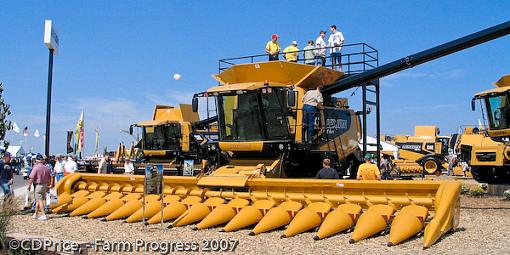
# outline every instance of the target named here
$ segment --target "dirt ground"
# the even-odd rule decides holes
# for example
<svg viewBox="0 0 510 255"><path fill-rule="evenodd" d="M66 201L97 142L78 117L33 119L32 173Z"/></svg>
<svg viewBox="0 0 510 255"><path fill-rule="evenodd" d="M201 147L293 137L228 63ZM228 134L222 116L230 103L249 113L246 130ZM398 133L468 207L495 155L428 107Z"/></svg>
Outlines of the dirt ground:
<svg viewBox="0 0 510 255"><path fill-rule="evenodd" d="M508 254L510 250L508 246L510 239L510 233L507 228L510 224L510 201L505 201L500 197L487 196L479 198L462 195L461 200L461 219L458 231L446 235L437 243L428 249L422 250L422 237L417 237L395 247L386 247L388 236L378 236L352 244L347 243L350 237L349 233L339 234L324 240L313 241L314 232L304 233L291 238L280 239L283 230L279 230L254 236L248 236L249 230L243 230L231 233L221 233L218 228L206 230L194 231L191 226L171 229L163 228L159 225L145 226L141 223L128 224L121 221L105 222L98 220L83 219L79 217L64 217L57 215L50 215L48 220L43 222L34 220L30 215L18 215L13 217L8 228L9 233L17 235L41 236L57 240L70 240L87 243L92 243L99 238L107 241L154 242L170 241L175 243L182 242L195 242L201 249L214 243L206 240L214 240L222 242L229 252L235 246L234 253L251 254L310 254L325 253L334 254L347 253L366 254L370 253L377 254L385 253L410 254ZM99 253L106 254L110 253L89 249L89 254Z"/></svg>

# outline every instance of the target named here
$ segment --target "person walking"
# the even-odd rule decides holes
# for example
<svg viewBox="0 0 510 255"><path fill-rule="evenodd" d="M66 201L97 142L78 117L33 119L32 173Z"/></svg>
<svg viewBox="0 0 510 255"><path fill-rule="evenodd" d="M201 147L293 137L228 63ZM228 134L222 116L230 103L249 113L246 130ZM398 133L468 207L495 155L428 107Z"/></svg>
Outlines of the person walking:
<svg viewBox="0 0 510 255"><path fill-rule="evenodd" d="M265 51L268 55L269 59L269 61L275 61L279 59L279 53L281 49L279 44L278 41L279 36L277 34L273 34L271 40L267 42L265 49Z"/></svg>
<svg viewBox="0 0 510 255"><path fill-rule="evenodd" d="M46 166L42 156L36 156L36 163L33 168L28 183L28 192L30 192L32 185L34 185L36 204L35 210L33 218L40 220L47 220L44 208L46 203L46 197L48 190L52 188L52 185L50 177L50 169ZM42 214L38 217L39 212Z"/></svg>
<svg viewBox="0 0 510 255"><path fill-rule="evenodd" d="M13 175L13 169L11 163L10 164L11 159L11 155L9 152L5 152L5 153L0 164L0 183L4 196L4 203L9 199L12 197L11 184L12 186L14 182Z"/></svg>
<svg viewBox="0 0 510 255"><path fill-rule="evenodd" d="M303 97L303 110L302 108L303 116L303 127L306 128L306 141L311 143L313 139L315 124L315 119L319 109L323 109L323 98L322 94L320 90L322 86L319 86L314 89L309 89Z"/></svg>
<svg viewBox="0 0 510 255"><path fill-rule="evenodd" d="M98 168L97 174L106 174L108 173L109 155L110 154L106 153L103 156L103 157L99 163Z"/></svg>
<svg viewBox="0 0 510 255"><path fill-rule="evenodd" d="M317 61L317 63L315 64L319 65L319 61L320 61L322 66L326 66L326 49L327 45L324 39L327 31L321 30L320 33L315 42L315 49L316 47L315 53L315 57Z"/></svg>
<svg viewBox="0 0 510 255"><path fill-rule="evenodd" d="M299 49L297 47L297 43L296 41L292 41L291 45L290 45L284 49L284 56L287 61L292 62L297 62L298 58L298 53Z"/></svg>
<svg viewBox="0 0 510 255"><path fill-rule="evenodd" d="M130 175L134 174L134 166L130 159L131 158L127 158L125 159L124 168L124 174Z"/></svg>
<svg viewBox="0 0 510 255"><path fill-rule="evenodd" d="M64 176L64 162L61 155L57 153L56 157L54 170L55 174L55 183L58 183Z"/></svg>
<svg viewBox="0 0 510 255"><path fill-rule="evenodd" d="M65 162L64 167L64 176L66 176L70 174L72 174L78 170L78 167L76 162L77 158L75 155L69 156L67 162Z"/></svg>
<svg viewBox="0 0 510 255"><path fill-rule="evenodd" d="M333 168L331 168L331 163L330 159L326 158L327 159L323 159L322 166L323 164L323 168L319 170L316 176L317 179L339 179L339 176L337 171Z"/></svg>
<svg viewBox="0 0 510 255"><path fill-rule="evenodd" d="M332 62L332 68L336 71L338 66L338 71L342 71L341 50L344 43L344 39L343 34L339 31L337 31L337 29L336 25L332 25L331 24L330 29L332 33L330 36L328 40L328 46L331 47L330 51Z"/></svg>
<svg viewBox="0 0 510 255"><path fill-rule="evenodd" d="M380 172L378 167L370 161L373 159L371 154L368 153L364 155L365 163L361 164L358 168L357 175L357 179L360 180L380 180L381 178Z"/></svg>
<svg viewBox="0 0 510 255"><path fill-rule="evenodd" d="M389 160L387 156L383 154L380 155L381 160L380 165L381 179L386 180L387 180L391 171L391 166Z"/></svg>
<svg viewBox="0 0 510 255"><path fill-rule="evenodd" d="M310 65L315 65L315 61L314 46L313 47L314 42L313 40L309 40L307 46L304 47L304 51L303 55L304 59L304 63Z"/></svg>

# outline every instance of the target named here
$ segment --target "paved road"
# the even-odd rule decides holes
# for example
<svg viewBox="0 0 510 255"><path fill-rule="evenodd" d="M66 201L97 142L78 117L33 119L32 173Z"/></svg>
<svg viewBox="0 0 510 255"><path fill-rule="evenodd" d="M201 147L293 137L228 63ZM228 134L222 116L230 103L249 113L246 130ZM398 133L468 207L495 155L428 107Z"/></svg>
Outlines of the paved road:
<svg viewBox="0 0 510 255"><path fill-rule="evenodd" d="M19 175L14 175L14 181L13 188L15 189L26 186L28 180L24 180L21 174Z"/></svg>

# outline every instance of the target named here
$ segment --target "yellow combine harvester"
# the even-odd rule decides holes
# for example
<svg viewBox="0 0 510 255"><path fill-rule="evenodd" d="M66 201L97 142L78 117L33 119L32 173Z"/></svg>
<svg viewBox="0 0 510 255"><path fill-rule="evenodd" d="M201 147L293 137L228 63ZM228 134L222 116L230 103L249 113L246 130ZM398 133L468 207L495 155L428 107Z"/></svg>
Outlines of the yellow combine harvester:
<svg viewBox="0 0 510 255"><path fill-rule="evenodd" d="M472 109L475 110L475 104L476 100L481 101L483 118L488 120L488 126L486 130L479 130L479 128L467 128L459 139L459 158L469 163L471 167L471 171L473 178L479 182L494 183L510 183L510 100L510 75L504 76L494 84L497 88L481 92L475 95L472 101Z"/></svg>
<svg viewBox="0 0 510 255"><path fill-rule="evenodd" d="M400 135L395 135L390 142L395 144L399 148L398 153L398 159L393 160L393 162L397 168L398 176L404 176L418 175L422 176L426 174L441 174L441 169L449 167L446 159L448 152L450 137L446 136L439 136L439 129L435 126L416 126L414 136Z"/></svg>
<svg viewBox="0 0 510 255"><path fill-rule="evenodd" d="M175 169L182 170L184 164L184 160L193 160L195 166L194 169L201 169L202 160L206 160L210 163L216 162L217 152L208 146L208 142L217 138L217 128L213 124L217 118L212 118L200 121L198 113L192 111L191 105L187 104L180 104L178 108L170 106L165 106L159 105L155 106L152 120L139 122L136 126L142 128L142 134L141 147L145 161L149 163L162 163L165 169Z"/></svg>
<svg viewBox="0 0 510 255"><path fill-rule="evenodd" d="M444 234L455 229L459 223L460 207L460 183L453 181L369 181L273 178L285 175L312 175L317 166L307 169L309 163L304 161L316 162L322 154L340 162L350 164L348 158L356 154L359 138L359 124L356 113L335 100L329 99L328 105L319 118L322 123L313 144L302 143L300 98L307 89L334 81L322 91L327 96L384 76L510 33L510 21L503 24L362 73L346 77L341 73L319 67L280 62L247 64L232 67L216 77L225 85L215 87L196 96L213 97L218 101L219 145L222 150L232 151L234 155L229 165L220 167L211 173L193 177L164 176L163 199L158 195L146 195L145 210L142 206L144 176L75 174L66 176L55 186L60 197L52 212L110 220L124 219L128 222L137 222L147 217L149 224L162 220L176 227L197 223L196 230L222 225L224 231L233 231L243 228L251 228L251 236L286 226L281 237L289 237L317 228L316 241L352 228L351 242L356 242L382 232L390 226L388 245L395 245L423 231L423 247L430 247ZM195 96L192 108L197 108L198 100ZM158 213L164 203L163 216Z"/></svg>
<svg viewBox="0 0 510 255"><path fill-rule="evenodd" d="M192 111L190 104L180 104L179 107L156 105L154 109L152 120L139 122L130 127L130 134L133 134L135 128L140 128L142 136L136 149L134 145L127 151L123 143L118 145L113 162L121 168L125 158L133 158L135 155L146 163L155 163L162 164L165 170L170 172L173 175L182 175L185 160L193 161L193 169L198 172L204 167L207 169L216 165L218 157L218 151L211 147L209 143L211 141L217 140L218 132L216 124L216 117L200 120L198 113ZM144 165L136 168L144 169ZM204 159L207 165L202 165Z"/></svg>
<svg viewBox="0 0 510 255"><path fill-rule="evenodd" d="M344 104L346 100L333 100L324 103L324 108L318 115L318 126L311 144L304 137L302 99L307 90L327 85L342 77L343 73L328 68L278 61L234 65L215 77L222 85L210 88L205 92L196 94L193 100L193 105L198 106L198 97L215 98L220 134L219 148L223 151L230 151L232 155L229 165L221 167L200 182L204 183L208 180L215 180L216 176L231 175L241 175L236 179L241 187L247 178L244 173L260 172L264 175L283 177L313 177L321 167L321 163L324 158L330 158L336 169L340 172L340 176L349 175L354 176L361 157L358 144L361 128L358 115Z"/></svg>

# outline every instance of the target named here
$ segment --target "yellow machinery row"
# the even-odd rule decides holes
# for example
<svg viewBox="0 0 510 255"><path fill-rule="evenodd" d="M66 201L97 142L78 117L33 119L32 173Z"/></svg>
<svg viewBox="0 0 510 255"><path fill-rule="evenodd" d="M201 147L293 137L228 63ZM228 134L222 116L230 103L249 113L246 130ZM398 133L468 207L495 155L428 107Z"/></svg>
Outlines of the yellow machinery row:
<svg viewBox="0 0 510 255"><path fill-rule="evenodd" d="M281 237L288 237L318 228L315 239L324 238L352 228L351 242L355 242L383 232L390 226L388 245L395 245L423 231L423 247L430 247L444 234L455 229L459 223L460 207L460 183L455 181L370 181L309 179L320 169L322 160L327 157L344 176L354 176L362 157L359 148L361 135L360 114L336 99L332 95L402 70L505 35L510 33L510 21L502 24L361 73L345 77L344 73L321 67L278 61L234 65L215 77L221 84L194 96L192 103L192 112L198 111L198 98L212 99L216 102L219 139L216 147L231 154L230 163L220 163L208 172L195 177L164 177L164 197L148 195L144 198L144 176L125 176L76 173L65 177L56 186L59 202L52 210L56 213L68 213L72 216L86 215L90 218L103 218L107 220L124 219L128 222L137 222L146 217L151 224L164 220L175 227L193 224L197 230L221 225L224 232L249 227L254 235L286 226ZM319 124L311 142L306 140L302 99L307 90L323 87L324 107L317 116ZM163 220L158 216L163 202ZM293 179L284 177L303 177L308 179ZM142 207L143 199L147 204Z"/></svg>

